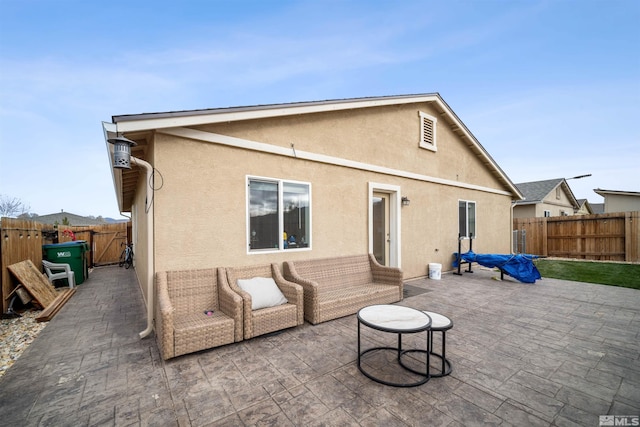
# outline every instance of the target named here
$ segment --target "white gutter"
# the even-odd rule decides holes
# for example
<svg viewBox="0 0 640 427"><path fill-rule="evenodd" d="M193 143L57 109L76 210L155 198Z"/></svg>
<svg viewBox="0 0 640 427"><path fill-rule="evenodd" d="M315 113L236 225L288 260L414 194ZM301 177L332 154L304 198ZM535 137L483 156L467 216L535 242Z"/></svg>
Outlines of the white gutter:
<svg viewBox="0 0 640 427"><path fill-rule="evenodd" d="M153 190L151 182L153 172L153 168L148 162L132 156L130 160L135 165L145 168L146 172L147 192L147 202L150 206L145 206L145 210L148 215L147 226L147 263L146 267L147 275L147 281L146 285L147 291L147 326L145 330L139 333L140 338L146 338L153 330L154 298L154 256L153 237L154 223L153 200ZM118 131L116 124L106 122L102 122L105 142L109 159L109 164L112 165L113 161L108 141L110 132L117 135ZM122 192L116 191L121 184L114 171L113 167L110 168L118 201L119 208L122 209Z"/></svg>
<svg viewBox="0 0 640 427"><path fill-rule="evenodd" d="M141 159L131 156L131 162L146 169L147 197L146 197L148 205L145 210L148 216L147 221L147 279L147 326L145 330L139 333L140 338L146 338L153 330L154 298L154 259L153 236L154 225L153 200L153 188L151 187L153 168L149 163Z"/></svg>

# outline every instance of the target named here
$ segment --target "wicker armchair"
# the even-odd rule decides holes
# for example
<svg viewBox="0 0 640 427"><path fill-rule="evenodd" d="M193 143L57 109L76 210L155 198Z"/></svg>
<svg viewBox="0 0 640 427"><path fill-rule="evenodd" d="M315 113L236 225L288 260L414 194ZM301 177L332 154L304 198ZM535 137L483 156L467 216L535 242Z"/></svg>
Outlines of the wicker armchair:
<svg viewBox="0 0 640 427"><path fill-rule="evenodd" d="M224 270L210 269L160 272L156 274L156 302L155 324L157 341L162 356L165 360L178 356L239 341L243 339L242 326L242 299L229 288L225 279L220 277Z"/></svg>
<svg viewBox="0 0 640 427"><path fill-rule="evenodd" d="M249 339L264 334L304 324L303 301L303 291L302 287L294 283L289 282L284 279L277 264L234 268L226 268L226 278L231 289L243 298L243 309L244 339ZM289 303L278 306L252 310L252 296L237 285L237 279L250 279L257 277L272 278Z"/></svg>

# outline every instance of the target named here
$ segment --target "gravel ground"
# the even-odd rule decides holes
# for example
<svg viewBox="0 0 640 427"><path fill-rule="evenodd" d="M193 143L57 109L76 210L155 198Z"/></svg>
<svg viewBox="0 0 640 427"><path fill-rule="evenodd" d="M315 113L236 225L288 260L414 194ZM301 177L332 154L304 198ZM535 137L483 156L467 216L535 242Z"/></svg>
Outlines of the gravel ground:
<svg viewBox="0 0 640 427"><path fill-rule="evenodd" d="M0 378L8 370L40 332L47 324L47 322L38 323L35 319L42 311L25 311L20 318L6 319L0 319Z"/></svg>

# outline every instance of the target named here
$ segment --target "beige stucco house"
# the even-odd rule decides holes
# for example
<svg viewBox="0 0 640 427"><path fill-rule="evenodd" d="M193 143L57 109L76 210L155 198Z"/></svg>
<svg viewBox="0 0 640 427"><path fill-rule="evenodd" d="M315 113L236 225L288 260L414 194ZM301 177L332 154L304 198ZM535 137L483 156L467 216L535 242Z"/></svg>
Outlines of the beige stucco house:
<svg viewBox="0 0 640 427"><path fill-rule="evenodd" d="M548 180L519 183L515 184L524 197L524 199L516 201L513 211L514 218L530 218L537 217L568 216L576 214L581 208L569 186L564 178L557 178Z"/></svg>
<svg viewBox="0 0 640 427"><path fill-rule="evenodd" d="M114 116L111 123L103 123L105 141L119 135L135 141L131 169L113 169L113 177L120 210L132 213L134 242L140 283L152 283L154 271L276 263L292 260L372 253L384 264L401 267L405 278L426 276L428 263L442 263L444 271L451 269L452 253L457 250L458 234L475 236L474 250L478 252L510 253L512 201L521 199L521 193L438 93L190 111ZM106 144L113 161L113 145Z"/></svg>
<svg viewBox="0 0 640 427"><path fill-rule="evenodd" d="M614 190L594 189L594 192L604 197L604 213L625 212L640 211L640 192Z"/></svg>
<svg viewBox="0 0 640 427"><path fill-rule="evenodd" d="M591 203L586 199L577 199L577 202L579 207L577 211L574 213L577 215L590 215L595 213Z"/></svg>

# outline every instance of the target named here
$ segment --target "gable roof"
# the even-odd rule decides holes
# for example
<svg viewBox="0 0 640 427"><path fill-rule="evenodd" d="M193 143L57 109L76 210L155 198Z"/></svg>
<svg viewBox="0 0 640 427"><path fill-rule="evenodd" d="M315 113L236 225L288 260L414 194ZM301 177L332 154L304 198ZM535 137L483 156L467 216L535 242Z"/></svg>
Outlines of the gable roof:
<svg viewBox="0 0 640 427"><path fill-rule="evenodd" d="M594 213L593 210L593 208L591 204L588 200L589 199L577 199L578 205L578 210L580 210L584 208L591 214Z"/></svg>
<svg viewBox="0 0 640 427"><path fill-rule="evenodd" d="M146 133L156 130L174 128L183 128L209 124L327 112L426 102L431 104L452 129L481 160L484 164L516 200L523 198L520 191L438 93L357 98L238 107L194 110L112 116L112 123L103 123L103 131L110 159L113 159L113 150L107 140L118 135L123 135L137 142L147 138ZM120 211L129 211L137 178L136 172L123 170L112 171ZM138 146L138 153L144 155L143 147Z"/></svg>
<svg viewBox="0 0 640 427"><path fill-rule="evenodd" d="M576 209L580 206L569 186L564 178L558 178L540 181L535 181L515 184L525 198L516 202L516 205L524 205L542 203L547 196L559 186L561 186Z"/></svg>

